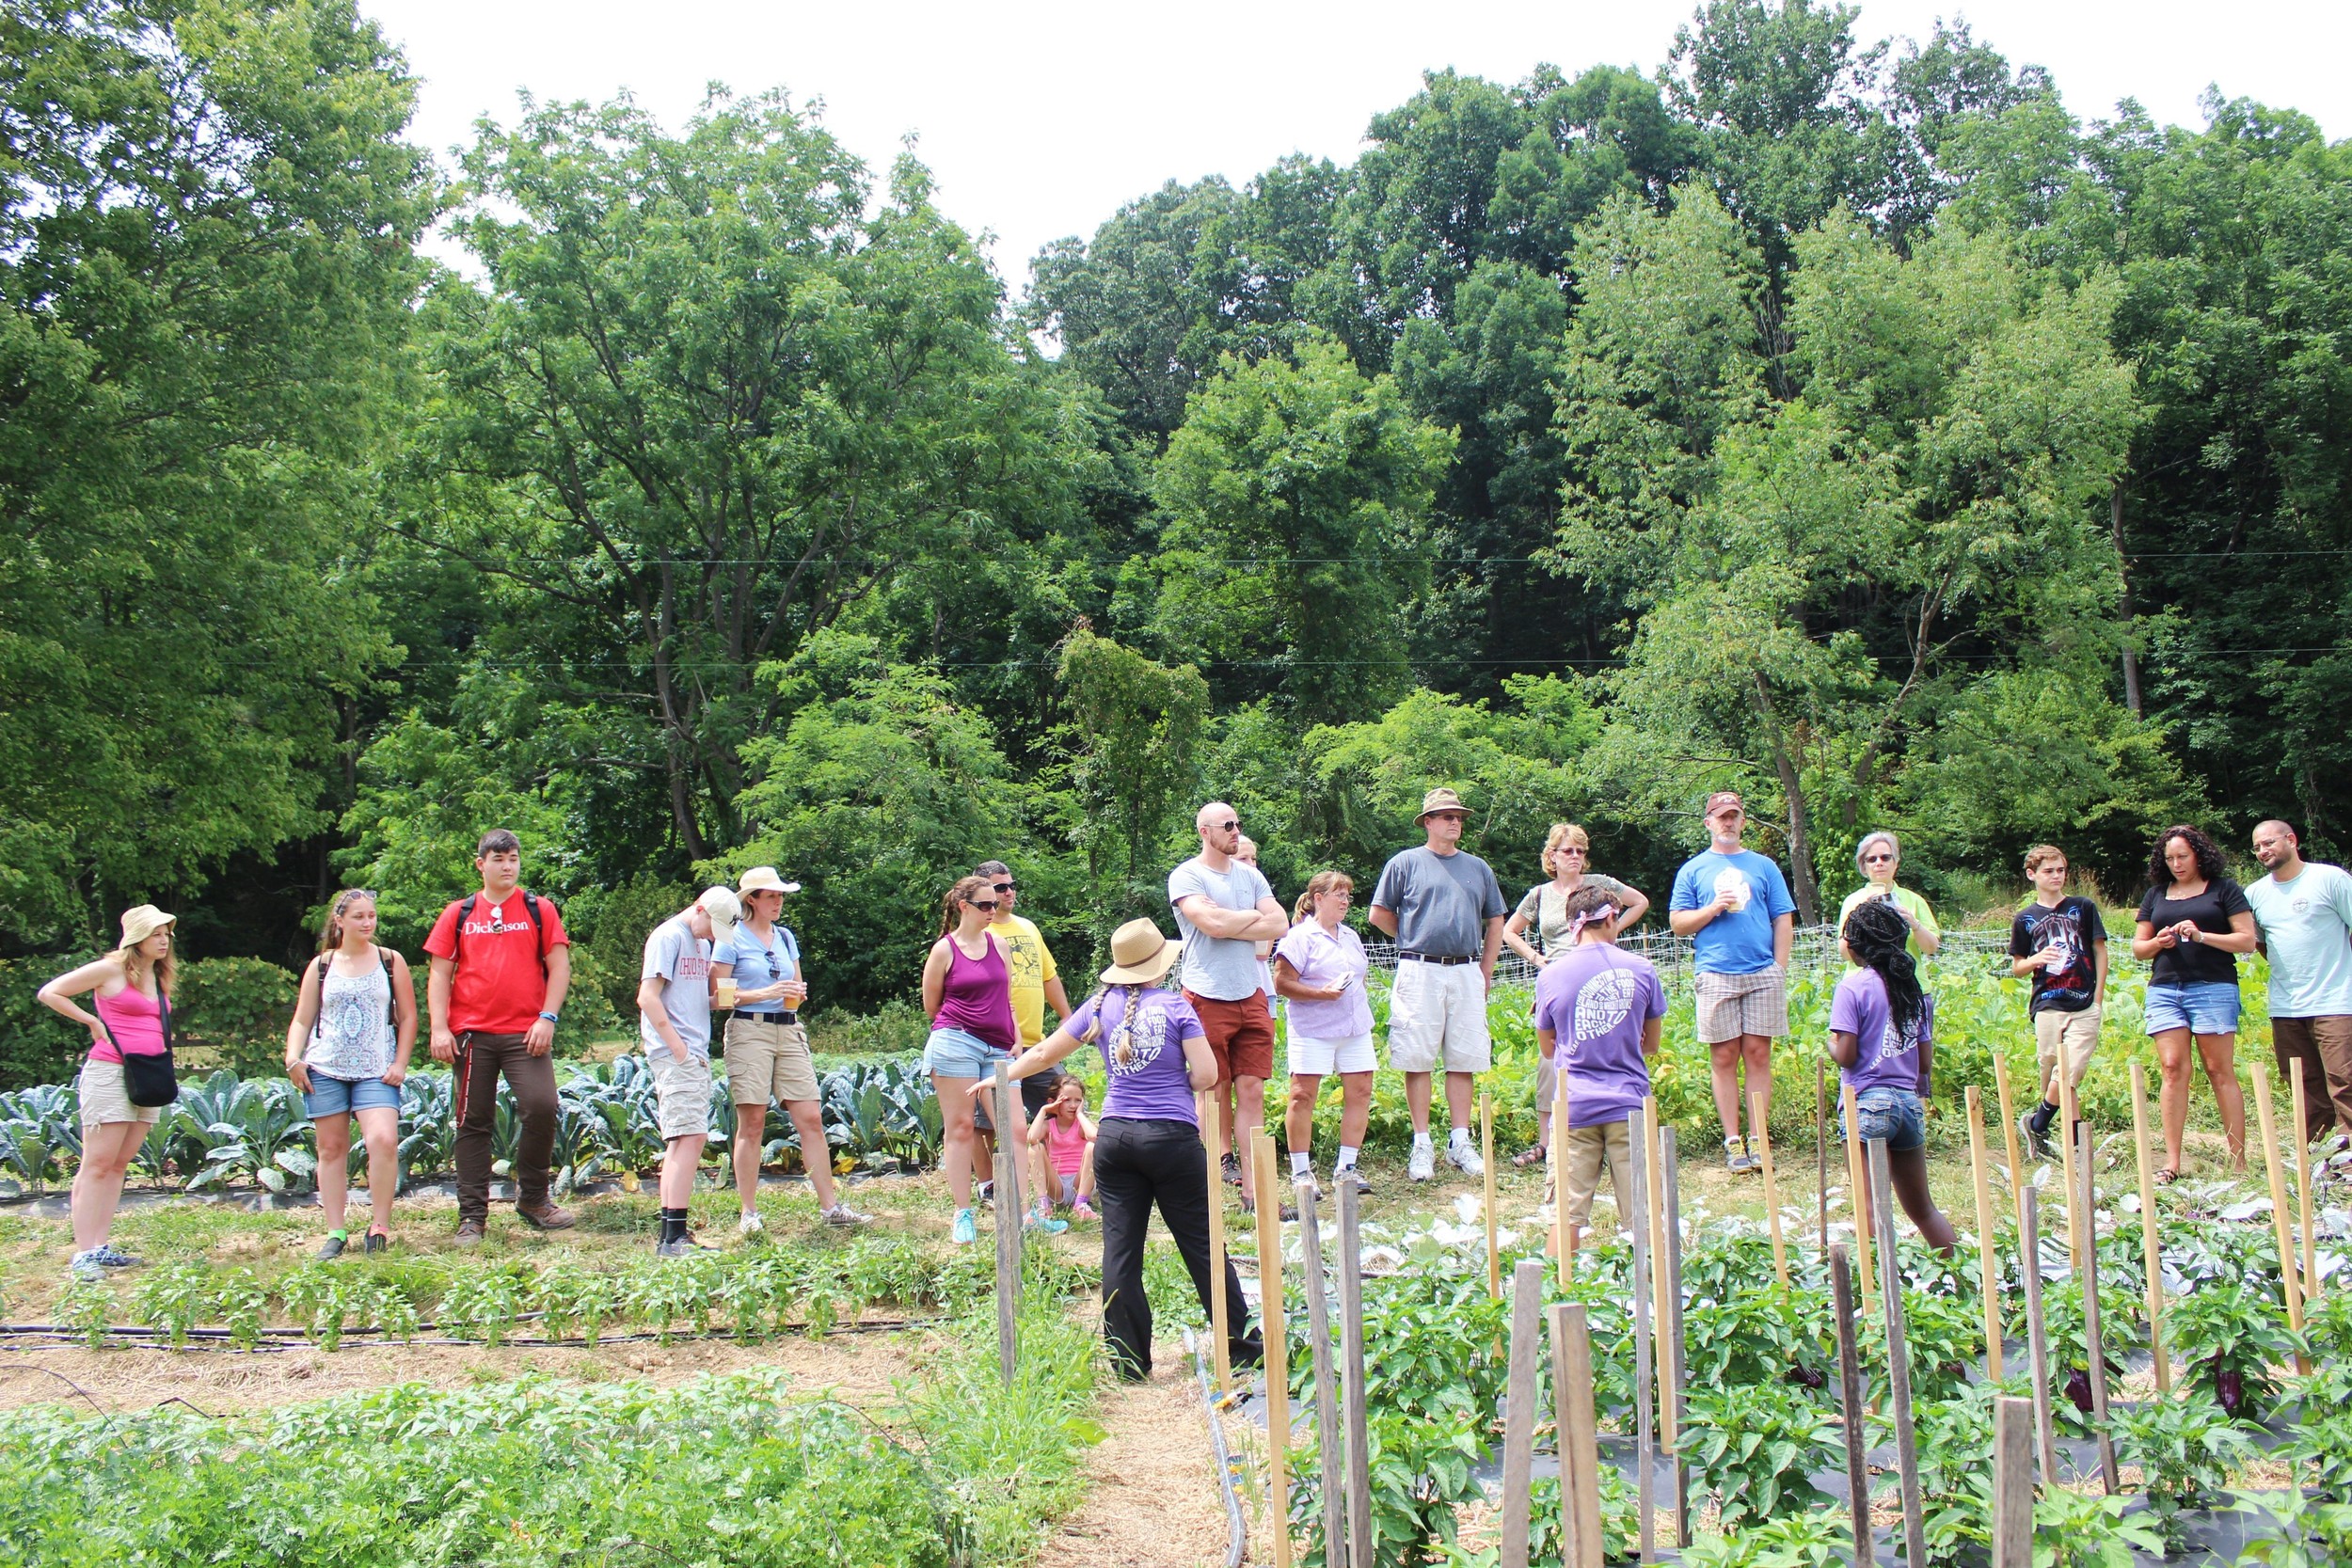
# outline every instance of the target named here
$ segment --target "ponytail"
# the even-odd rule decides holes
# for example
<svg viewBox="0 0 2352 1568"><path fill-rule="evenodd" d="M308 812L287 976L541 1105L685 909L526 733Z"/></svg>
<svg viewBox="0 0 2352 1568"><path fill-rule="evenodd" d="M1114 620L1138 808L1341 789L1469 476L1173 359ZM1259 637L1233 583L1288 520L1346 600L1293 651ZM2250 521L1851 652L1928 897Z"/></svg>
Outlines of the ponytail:
<svg viewBox="0 0 2352 1568"><path fill-rule="evenodd" d="M1335 869L1327 869L1314 874L1295 904L1292 912L1293 923L1296 924L1311 918L1314 899L1326 893L1342 888L1353 889L1353 880L1345 873Z"/></svg>
<svg viewBox="0 0 2352 1568"><path fill-rule="evenodd" d="M941 937L948 935L958 926L961 908L975 899L980 892L990 890L990 879L974 874L959 879L947 892L943 899Z"/></svg>

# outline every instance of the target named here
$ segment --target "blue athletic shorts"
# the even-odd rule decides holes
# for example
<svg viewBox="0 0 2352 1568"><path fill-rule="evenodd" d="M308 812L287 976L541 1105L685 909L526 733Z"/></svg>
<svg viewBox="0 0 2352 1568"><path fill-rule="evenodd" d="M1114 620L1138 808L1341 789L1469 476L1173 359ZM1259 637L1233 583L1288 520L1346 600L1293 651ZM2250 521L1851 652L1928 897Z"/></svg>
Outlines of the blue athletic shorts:
<svg viewBox="0 0 2352 1568"><path fill-rule="evenodd" d="M2147 988L2144 1010L2144 1025L2147 1035L2185 1028L2200 1036L2235 1034L2239 1024L2241 1001L2236 982L2198 982L2186 985L2151 985Z"/></svg>

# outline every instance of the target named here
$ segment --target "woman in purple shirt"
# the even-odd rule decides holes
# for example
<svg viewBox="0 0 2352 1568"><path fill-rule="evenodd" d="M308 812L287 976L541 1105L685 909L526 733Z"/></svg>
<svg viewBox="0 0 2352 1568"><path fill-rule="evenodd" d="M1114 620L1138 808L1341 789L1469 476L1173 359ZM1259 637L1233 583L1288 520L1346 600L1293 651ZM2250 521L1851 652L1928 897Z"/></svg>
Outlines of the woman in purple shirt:
<svg viewBox="0 0 2352 1568"><path fill-rule="evenodd" d="M1660 1050L1665 998L1655 969L1645 958L1617 950L1613 938L1629 914L1621 894L1590 882L1569 893L1564 903L1562 946L1550 949L1537 986L1535 1014L1539 1051L1566 1080L1568 1122L1554 1143L1564 1221L1581 1232L1590 1212L1603 1162L1607 1163L1621 1225L1628 1206L1620 1176L1631 1155L1627 1117L1641 1106L1650 1087L1645 1058Z"/></svg>
<svg viewBox="0 0 2352 1568"><path fill-rule="evenodd" d="M1196 1013L1183 995L1159 984L1182 951L1147 918L1119 927L1112 939L1113 965L1100 975L1104 985L1043 1040L1022 1053L1009 1069L1015 1081L1043 1071L1089 1042L1099 1047L1109 1086L1097 1128L1094 1175L1103 1227L1104 1334L1121 1376L1139 1380L1150 1375L1152 1317L1144 1288L1144 1254L1150 1212L1155 1201L1191 1275L1204 1314L1213 1314L1209 1252L1209 1182L1194 1095L1216 1084L1216 1065ZM1263 1357L1258 1332L1243 1333L1248 1314L1237 1274L1229 1259L1225 1272L1231 1358L1237 1365L1256 1365Z"/></svg>
<svg viewBox="0 0 2352 1568"><path fill-rule="evenodd" d="M1830 1053L1841 1069L1841 1083L1853 1089L1860 1139L1886 1144L1891 1183L1902 1206L1930 1244L1949 1255L1956 1245L1956 1232L1932 1200L1924 1151L1925 1101L1931 1089L1933 999L1923 992L1909 947L1911 926L1891 904L1874 899L1856 905L1840 933L1858 968L1849 970L1836 990L1830 1018ZM1856 1194L1856 1212L1864 1227L1872 1224L1867 1189Z"/></svg>
<svg viewBox="0 0 2352 1568"><path fill-rule="evenodd" d="M943 1111L946 1172L956 1208L951 1238L959 1245L977 1241L971 1192L976 1134L972 1089L992 1078L994 1067L1018 1043L1007 963L989 929L999 904L989 879L968 875L947 891L943 907L943 932L928 954L921 980L924 1009L933 1024L923 1054Z"/></svg>

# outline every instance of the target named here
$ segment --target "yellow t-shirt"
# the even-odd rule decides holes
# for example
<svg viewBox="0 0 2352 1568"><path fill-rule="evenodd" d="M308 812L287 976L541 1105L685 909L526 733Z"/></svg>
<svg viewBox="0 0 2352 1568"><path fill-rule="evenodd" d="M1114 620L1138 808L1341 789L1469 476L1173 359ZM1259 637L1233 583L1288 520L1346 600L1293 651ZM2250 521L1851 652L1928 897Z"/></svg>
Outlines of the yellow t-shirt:
<svg viewBox="0 0 2352 1568"><path fill-rule="evenodd" d="M1011 1005L1022 1047L1036 1045L1044 1037L1046 1004L1044 986L1058 976L1052 954L1036 925L1016 914L997 920L990 927L1008 968Z"/></svg>
<svg viewBox="0 0 2352 1568"><path fill-rule="evenodd" d="M1914 916L1923 929L1941 938L1940 927L1925 898L1914 891L1898 885L1894 891L1894 902ZM1846 896L1839 910L1837 927L1841 932L1847 918L1863 901L1879 895L1876 887L1867 884ZM1915 934L1906 939L1906 946L1915 959L1919 955Z"/></svg>

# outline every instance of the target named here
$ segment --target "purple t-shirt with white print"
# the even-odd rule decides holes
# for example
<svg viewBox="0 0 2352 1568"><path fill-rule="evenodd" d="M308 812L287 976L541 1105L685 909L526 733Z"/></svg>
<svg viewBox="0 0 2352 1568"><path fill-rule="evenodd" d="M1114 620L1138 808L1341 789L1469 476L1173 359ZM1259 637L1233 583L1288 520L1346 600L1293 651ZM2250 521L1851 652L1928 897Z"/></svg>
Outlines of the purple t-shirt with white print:
<svg viewBox="0 0 2352 1568"><path fill-rule="evenodd" d="M1850 970L1840 981L1834 995L1829 1026L1833 1033L1853 1034L1858 1043L1855 1065L1841 1069L1841 1083L1851 1086L1858 1095L1869 1089L1889 1088L1919 1093L1919 1046L1932 1041L1933 996L1924 997L1921 1014L1911 1030L1899 1032L1892 1025L1890 1001L1883 979L1874 970Z"/></svg>
<svg viewBox="0 0 2352 1568"><path fill-rule="evenodd" d="M1095 1046L1104 1057L1107 1085L1103 1118L1180 1120L1198 1127L1199 1120L1184 1052L1184 1041L1205 1034L1193 1006L1179 993L1163 989L1113 986L1089 997L1063 1022L1062 1030ZM1135 1007L1132 1028L1127 1014Z"/></svg>
<svg viewBox="0 0 2352 1568"><path fill-rule="evenodd" d="M1645 959L1602 942L1581 945L1548 962L1538 981L1535 1008L1537 1028L1552 1031L1556 1043L1555 1066L1568 1074L1569 1127L1579 1129L1621 1121L1641 1105L1649 1089L1649 1076L1641 1047L1645 1023L1665 1012L1665 1000L1656 969Z"/></svg>

